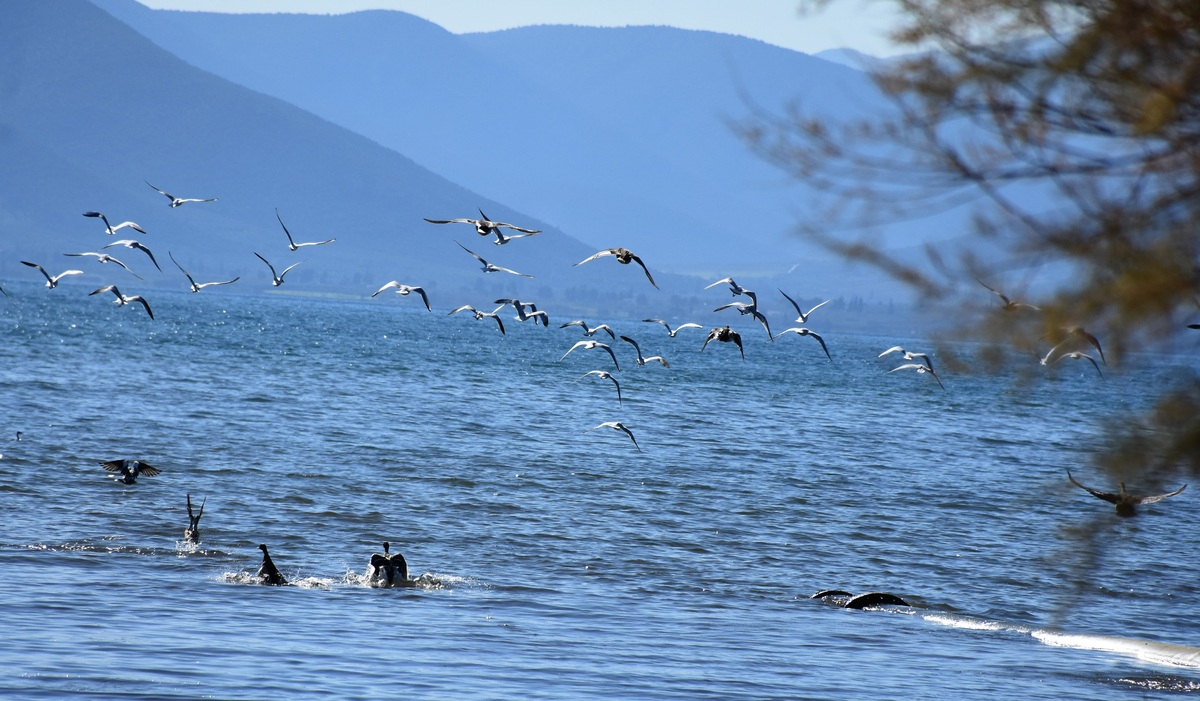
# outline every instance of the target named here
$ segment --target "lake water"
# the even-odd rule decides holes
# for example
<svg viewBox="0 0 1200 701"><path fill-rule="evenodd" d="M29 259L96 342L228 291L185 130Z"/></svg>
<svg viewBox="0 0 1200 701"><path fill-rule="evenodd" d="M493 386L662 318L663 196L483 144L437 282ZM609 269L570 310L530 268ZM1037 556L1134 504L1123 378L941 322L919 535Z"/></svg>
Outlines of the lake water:
<svg viewBox="0 0 1200 701"><path fill-rule="evenodd" d="M692 328L671 339L658 325L600 318L672 364L637 367L628 344L614 342L621 372L601 350L564 351L583 336L578 328L537 327L505 313L506 337L490 321L445 313L465 299L426 312L414 297L342 300L246 295L233 288L148 293L157 318L86 295L87 286L4 283L13 299L0 299L0 393L5 407L0 465L0 696L27 699L495 698L780 699L1134 699L1200 692L1200 586L1195 565L1200 502L1192 488L1127 520L1066 481L1066 469L1091 486L1112 487L1088 457L1106 446L1105 421L1144 407L1196 359L1165 356L1130 358L1100 378L1089 364L1062 364L1020 385L1007 373L941 372L945 392L929 375L887 372L901 361L875 356L894 342L919 347L922 340L827 334L832 364L812 339L789 335L770 343L747 326L745 359ZM361 581L367 561L385 539L404 555L424 586L373 590ZM825 588L897 593L913 607L850 611L808 597ZM137 458L163 470L128 487L109 479L99 460ZM182 543L187 496L206 503L198 548ZM261 542L294 586L257 586ZM620 431L592 426L619 419L634 432L641 451ZM624 399L606 379L579 376L594 368L614 371Z"/></svg>

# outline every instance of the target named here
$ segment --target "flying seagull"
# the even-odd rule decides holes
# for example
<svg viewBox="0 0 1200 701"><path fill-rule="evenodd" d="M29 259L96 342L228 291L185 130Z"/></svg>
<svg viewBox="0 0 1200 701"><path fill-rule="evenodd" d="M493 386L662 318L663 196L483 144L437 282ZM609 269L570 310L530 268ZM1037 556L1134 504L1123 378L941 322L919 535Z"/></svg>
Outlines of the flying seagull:
<svg viewBox="0 0 1200 701"><path fill-rule="evenodd" d="M933 365L931 359L926 353L920 352L911 352L898 345L890 348L879 354L877 357L881 358L894 352L901 352L903 360L917 360L925 363L930 370L933 370Z"/></svg>
<svg viewBox="0 0 1200 701"><path fill-rule="evenodd" d="M466 223L474 226L478 235L483 236L496 235L495 245L502 245L515 238L520 238L537 234L542 231L524 228L503 222L491 220L480 210L481 219L459 218L448 220L435 220L424 218L427 222L435 224L443 224ZM506 236L499 231L500 228L506 228L520 232L523 234Z"/></svg>
<svg viewBox="0 0 1200 701"><path fill-rule="evenodd" d="M575 343L559 360L560 362L575 349L581 347L588 349L600 348L606 351L612 359L618 371L620 370L619 364L610 346L599 341L587 340L582 340Z"/></svg>
<svg viewBox="0 0 1200 701"><path fill-rule="evenodd" d="M767 319L757 308L757 302L752 291L746 290L745 293L750 295L754 301L750 304L738 302L732 302L718 307L713 310L715 312L723 310L727 308L733 308L738 310L740 314L753 316L764 328L770 340L774 340L774 335L772 335Z"/></svg>
<svg viewBox="0 0 1200 701"><path fill-rule="evenodd" d="M611 373L603 370L592 370L579 377L576 381L591 375L595 375L603 379L611 380L616 388L619 403L623 403L619 382L617 380Z"/></svg>
<svg viewBox="0 0 1200 701"><path fill-rule="evenodd" d="M1041 361L1041 365L1053 364L1063 355L1075 350L1084 343L1088 344L1098 352L1103 363L1107 365L1099 339L1080 326L1072 326L1055 333L1056 338L1060 339Z"/></svg>
<svg viewBox="0 0 1200 701"><path fill-rule="evenodd" d="M620 264L625 265L635 261L641 268L652 285L658 290L658 287L642 260L628 249L618 247L600 251L573 265L578 266L601 257L610 256L614 256Z"/></svg>
<svg viewBox="0 0 1200 701"><path fill-rule="evenodd" d="M671 327L667 322L661 319L643 319L643 322L654 323L658 323L665 327L670 338L674 338L679 331L688 328L703 328L700 324L692 323L685 323L673 329Z"/></svg>
<svg viewBox="0 0 1200 701"><path fill-rule="evenodd" d="M732 277L726 277L708 285L703 289L708 289L721 284L727 284L732 295L737 296L745 293L745 288L736 283Z"/></svg>
<svg viewBox="0 0 1200 701"><path fill-rule="evenodd" d="M1067 470L1068 477L1071 482L1096 497L1109 502L1115 505L1116 512L1119 516L1128 517L1136 515L1136 506L1152 503L1177 495L1186 489L1187 484L1174 491L1162 494L1147 496L1137 496L1127 493L1124 482L1119 482L1119 493L1114 493L1101 491L1090 488L1077 481Z"/></svg>
<svg viewBox="0 0 1200 701"><path fill-rule="evenodd" d="M1100 377L1103 378L1103 374L1096 360L1090 355L1081 351L1075 351L1067 353L1062 353L1056 356L1050 363L1052 365L1056 364L1064 359L1075 359L1086 358L1095 368ZM1041 363L1046 365L1046 359L1044 358Z"/></svg>
<svg viewBox="0 0 1200 701"><path fill-rule="evenodd" d="M118 288L114 285L107 285L90 292L89 296L111 291L116 297L115 306L123 306L132 302L136 302L141 304L151 319L153 320L154 316L148 303L142 296L138 295L127 296L120 292Z"/></svg>
<svg viewBox="0 0 1200 701"><path fill-rule="evenodd" d="M911 363L902 365L888 372L894 372L904 370L915 370L918 374L923 374L927 373L933 376L938 382L940 387L945 391L945 388L937 374L928 365L917 363Z"/></svg>
<svg viewBox="0 0 1200 701"><path fill-rule="evenodd" d="M202 503L198 511L194 513L190 499L190 494L187 494L187 509L189 520L189 524L185 531L185 541L189 543L200 543L200 534L198 529L198 525L203 513L206 497Z"/></svg>
<svg viewBox="0 0 1200 701"><path fill-rule="evenodd" d="M130 249L139 250L145 253L160 272L161 269L150 249L136 240L130 239L128 240L119 240L102 247L101 250L116 246L123 246Z"/></svg>
<svg viewBox="0 0 1200 701"><path fill-rule="evenodd" d="M161 470L137 460L116 459L118 460L100 461L100 465L107 471L120 474L113 476L117 481L127 485L136 483L137 478L142 475L152 477L160 474Z"/></svg>
<svg viewBox="0 0 1200 701"><path fill-rule="evenodd" d="M517 299L499 299L494 302L501 305L512 305L516 311L518 320L524 322L532 318L535 322L535 326L539 322L548 328L548 315L545 311L537 309L536 304L522 302ZM528 312L524 311L526 307L530 308Z"/></svg>
<svg viewBox="0 0 1200 701"><path fill-rule="evenodd" d="M611 328L606 324L601 324L591 328L584 320L573 320L560 325L560 328L565 328L569 326L578 326L582 328L585 336L589 337L593 336L596 332L602 330L606 332L615 340L615 334Z"/></svg>
<svg viewBox="0 0 1200 701"><path fill-rule="evenodd" d="M48 274L43 267L35 263L25 261L21 261L22 264L35 268L43 274L47 281L46 286L51 289L55 288L63 277L81 274L85 274L80 270L67 270L55 276Z"/></svg>
<svg viewBox="0 0 1200 701"><path fill-rule="evenodd" d="M806 312L802 310L799 304L779 288L779 291L792 305L795 309L798 315L796 321L802 324L807 323L808 317L817 309L832 301L828 299L814 306Z"/></svg>
<svg viewBox="0 0 1200 701"><path fill-rule="evenodd" d="M256 574L260 584L276 586L286 585L288 583L286 579L278 570L270 556L266 544L260 544L259 547L263 554L262 562Z"/></svg>
<svg viewBox="0 0 1200 701"><path fill-rule="evenodd" d="M397 294L406 296L412 293L417 293L423 300L428 311L432 311L430 305L426 292L422 287L405 285L394 280L385 284L370 296L373 298L386 290L395 288Z"/></svg>
<svg viewBox="0 0 1200 701"><path fill-rule="evenodd" d="M295 243L289 231L282 221L277 207L275 211L277 218L287 237L289 249L294 252L301 247L321 245L328 244L336 241L336 238L332 238L322 241Z"/></svg>
<svg viewBox="0 0 1200 701"><path fill-rule="evenodd" d="M485 273L496 272L505 272L527 278L532 278L532 275L524 274L504 267L493 265L480 256L464 246L460 242L454 241L457 244L481 263Z"/></svg>
<svg viewBox="0 0 1200 701"><path fill-rule="evenodd" d="M502 335L506 334L502 321L497 313L500 308L503 308L503 305L495 311L488 313L479 310L468 304L459 307L451 311L448 315L452 315L462 311L470 311L474 316L477 321L486 318L491 318L495 320Z"/></svg>
<svg viewBox="0 0 1200 701"><path fill-rule="evenodd" d="M411 584L407 562L401 553L390 554L390 542L383 541L383 553L373 553L370 559L366 575L369 585L373 587L386 588Z"/></svg>
<svg viewBox="0 0 1200 701"><path fill-rule="evenodd" d="M795 333L800 336L810 336L818 341L831 363L832 358L822 337L808 329L803 327L794 327L786 329L775 336L774 338L776 338L790 332Z"/></svg>
<svg viewBox="0 0 1200 701"><path fill-rule="evenodd" d="M189 281L191 292L196 293L202 289L209 286L217 286L230 284L239 280L240 276L228 281L221 281L202 283L196 283L192 277L173 257L172 253L168 251L169 256Z"/></svg>
<svg viewBox="0 0 1200 701"><path fill-rule="evenodd" d="M710 330L702 346L701 351L703 351L709 342L715 340L721 342L733 342L739 349L742 358L744 361L744 350L740 334L726 325L726 326Z"/></svg>
<svg viewBox="0 0 1200 701"><path fill-rule="evenodd" d="M624 432L628 436L640 453L641 450L631 430L619 421L608 421L600 424L584 432L589 432L600 428L607 427Z"/></svg>
<svg viewBox="0 0 1200 701"><path fill-rule="evenodd" d="M286 273L301 263L299 262L291 265L284 269L283 272L277 275L272 265L262 256L256 252L254 254L267 265L271 271L272 277L272 284L277 287L283 284Z"/></svg>
<svg viewBox="0 0 1200 701"><path fill-rule="evenodd" d="M640 347L636 341L630 337L622 335L620 338L633 346L637 354L637 364L639 367L644 366L647 362L656 361L661 363L663 367L668 368L670 367L667 361L663 357L659 355L643 357Z"/></svg>
<svg viewBox="0 0 1200 701"><path fill-rule="evenodd" d="M1040 311L1039 307L1029 304L1021 302L1016 302L1012 300L1006 295L976 278L977 282L999 297L1003 303L1002 309L1006 311L1016 311L1022 309L1028 309L1036 311Z"/></svg>
<svg viewBox="0 0 1200 701"><path fill-rule="evenodd" d="M96 211L88 211L83 213L84 217L99 218L104 222L108 236L115 235L116 231L128 227L140 233L145 234L146 232L141 226L134 222L130 221L125 221L115 226L111 225L106 217L103 213Z"/></svg>
<svg viewBox="0 0 1200 701"><path fill-rule="evenodd" d="M170 200L170 207L175 208L190 202L212 202L217 200L217 198L198 199L196 198L179 198L145 181L150 187L166 197Z"/></svg>
<svg viewBox="0 0 1200 701"><path fill-rule="evenodd" d="M109 254L98 252L84 252L80 253L69 253L63 255L73 257L95 257L100 264L114 263L131 273L140 280L143 278L135 273L122 262Z"/></svg>

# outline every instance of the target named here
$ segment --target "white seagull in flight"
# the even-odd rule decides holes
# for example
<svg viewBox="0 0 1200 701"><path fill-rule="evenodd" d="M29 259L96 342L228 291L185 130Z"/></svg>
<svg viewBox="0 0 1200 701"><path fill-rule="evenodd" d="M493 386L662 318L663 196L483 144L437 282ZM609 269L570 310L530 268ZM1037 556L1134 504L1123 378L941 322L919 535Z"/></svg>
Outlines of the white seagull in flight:
<svg viewBox="0 0 1200 701"><path fill-rule="evenodd" d="M800 336L810 336L819 342L828 359L832 362L832 358L822 337L808 329L803 327L794 327L786 329L775 336L774 338L777 338L787 333L792 332Z"/></svg>
<svg viewBox="0 0 1200 701"><path fill-rule="evenodd" d="M196 283L192 277L173 257L172 253L168 250L168 255L189 281L190 288L191 292L196 293L208 286L214 286L230 284L239 280L240 276L228 281L222 281L202 283Z"/></svg>
<svg viewBox="0 0 1200 701"><path fill-rule="evenodd" d="M170 200L170 207L175 208L190 202L212 202L217 200L217 198L208 198L204 199L192 198L179 198L145 181L150 187L166 197Z"/></svg>
<svg viewBox="0 0 1200 701"><path fill-rule="evenodd" d="M832 301L828 299L814 306L806 312L804 312L796 301L780 289L778 290L792 305L795 309L798 315L796 322L802 324L807 323L808 317L817 309Z"/></svg>
<svg viewBox="0 0 1200 701"><path fill-rule="evenodd" d="M397 294L406 296L412 293L417 293L423 300L428 311L432 311L430 305L426 292L422 287L402 284L394 280L385 284L370 296L373 298L385 291L389 289L395 288Z"/></svg>
<svg viewBox="0 0 1200 701"><path fill-rule="evenodd" d="M123 306L132 302L136 302L141 304L151 319L154 319L152 311L147 301L139 295L133 295L129 296L122 294L115 285L108 285L89 292L89 296L99 294L110 291L116 295L116 301L113 303L117 306Z"/></svg>
<svg viewBox="0 0 1200 701"><path fill-rule="evenodd" d="M336 238L332 238L322 241L295 243L289 231L282 221L277 207L275 211L277 218L287 237L289 249L294 252L301 247L309 246L324 245L336 241Z"/></svg>
<svg viewBox="0 0 1200 701"><path fill-rule="evenodd" d="M454 242L476 259L482 264L484 273L497 272L505 272L523 277L530 278L534 276L518 272L514 270L495 265L490 263L480 256L458 242Z"/></svg>
<svg viewBox="0 0 1200 701"><path fill-rule="evenodd" d="M95 211L88 211L83 213L84 217L99 218L105 223L107 235L115 235L116 231L128 227L140 233L145 234L146 232L141 226L134 222L130 221L123 222L115 226L111 225L106 217L103 213Z"/></svg>
<svg viewBox="0 0 1200 701"><path fill-rule="evenodd" d="M112 262L125 269L140 280L143 278L135 273L130 269L124 263L108 254L99 252L84 252L80 253L72 253L64 254L65 256L78 257L88 256L96 258L100 263L104 264Z"/></svg>
<svg viewBox="0 0 1200 701"><path fill-rule="evenodd" d="M578 266L586 263L601 257L610 256L614 256L620 264L625 265L635 261L642 269L650 283L658 290L658 287L650 273L641 259L631 251L625 248L617 247L600 251L573 265Z"/></svg>
<svg viewBox="0 0 1200 701"><path fill-rule="evenodd" d="M26 261L21 261L22 264L35 268L43 274L47 281L46 286L51 289L56 288L61 278L72 275L85 274L80 270L67 270L55 276L48 274L44 268L38 264Z"/></svg>
<svg viewBox="0 0 1200 701"><path fill-rule="evenodd" d="M254 254L267 265L271 271L272 277L272 284L277 287L283 284L284 280L284 277L288 271L300 264L300 262L291 265L284 269L283 272L277 275L272 265L262 256L256 252Z"/></svg>
<svg viewBox="0 0 1200 701"><path fill-rule="evenodd" d="M619 403L623 403L620 386L616 378L609 372L602 370L592 370L577 378L576 382L585 377L593 375L612 381L616 389Z"/></svg>
<svg viewBox="0 0 1200 701"><path fill-rule="evenodd" d="M128 240L119 240L102 247L101 250L116 246L123 246L130 249L139 250L145 253L151 260L161 273L161 269L150 249L137 240L130 239Z"/></svg>
<svg viewBox="0 0 1200 701"><path fill-rule="evenodd" d="M600 428L607 427L624 432L628 436L640 453L641 450L631 430L619 421L608 421L600 424L584 432L589 432Z"/></svg>
<svg viewBox="0 0 1200 701"><path fill-rule="evenodd" d="M447 314L452 315L462 311L470 311L474 316L475 320L481 320L484 318L491 318L495 320L502 335L506 334L502 321L497 313L504 305L489 313L481 311L469 304L458 307Z"/></svg>
<svg viewBox="0 0 1200 701"><path fill-rule="evenodd" d="M575 349L581 347L588 349L600 348L606 351L612 359L618 371L620 370L619 364L610 346L599 341L587 340L582 340L575 343L559 360L560 362Z"/></svg>
<svg viewBox="0 0 1200 701"><path fill-rule="evenodd" d="M704 328L700 324L688 322L681 325L672 330L671 326L664 320L660 319L643 319L643 322L654 323L658 323L665 327L670 338L674 338L679 331L689 328Z"/></svg>

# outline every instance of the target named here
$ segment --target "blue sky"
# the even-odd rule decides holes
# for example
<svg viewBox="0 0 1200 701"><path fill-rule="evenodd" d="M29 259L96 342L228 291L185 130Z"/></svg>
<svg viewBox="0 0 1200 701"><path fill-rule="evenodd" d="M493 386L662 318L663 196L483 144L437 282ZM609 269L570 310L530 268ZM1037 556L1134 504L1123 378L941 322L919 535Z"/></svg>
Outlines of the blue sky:
<svg viewBox="0 0 1200 701"><path fill-rule="evenodd" d="M890 0L838 0L824 11L801 14L801 0L138 0L152 8L230 12L276 12L337 13L368 9L395 9L418 15L456 33L487 31L537 24L575 24L595 26L664 25L744 35L809 54L834 48L852 48L881 57L899 52L885 38L895 14Z"/></svg>

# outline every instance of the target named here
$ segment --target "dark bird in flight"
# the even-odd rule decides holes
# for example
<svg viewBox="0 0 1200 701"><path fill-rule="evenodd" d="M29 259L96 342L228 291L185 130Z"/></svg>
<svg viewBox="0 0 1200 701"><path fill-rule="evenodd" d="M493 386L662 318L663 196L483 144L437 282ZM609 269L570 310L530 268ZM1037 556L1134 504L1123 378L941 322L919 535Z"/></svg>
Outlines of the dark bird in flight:
<svg viewBox="0 0 1200 701"><path fill-rule="evenodd" d="M1162 494L1146 496L1135 496L1126 491L1124 482L1119 482L1119 492L1115 493L1101 491L1093 489L1082 484L1075 479L1068 470L1067 472L1069 480L1074 484L1092 495L1115 505L1116 512L1119 516L1128 517L1137 515L1134 507L1155 502L1180 494L1186 488L1187 484L1174 491Z"/></svg>
<svg viewBox="0 0 1200 701"><path fill-rule="evenodd" d="M610 256L614 256L619 263L625 265L635 261L641 267L647 278L654 287L658 290L658 287L650 273L641 259L628 249L618 247L600 251L573 265L578 266L601 257Z"/></svg>
<svg viewBox="0 0 1200 701"><path fill-rule="evenodd" d="M466 223L474 226L478 235L483 236L496 236L495 245L502 245L513 239L538 234L542 231L524 228L503 222L491 220L480 210L481 219L459 218L447 220L435 220L424 218L427 222L435 224L443 224ZM505 235L500 232L500 227L522 232L522 235Z"/></svg>
<svg viewBox="0 0 1200 701"><path fill-rule="evenodd" d="M703 351L710 341L715 340L721 342L733 342L739 349L742 358L744 361L744 350L740 334L732 330L728 325L723 327L713 329L709 331L700 351Z"/></svg>
<svg viewBox="0 0 1200 701"><path fill-rule="evenodd" d="M127 485L136 483L138 477L142 475L152 477L160 474L161 470L138 460L117 459L117 460L102 461L98 463L107 471L120 474L113 476L117 481Z"/></svg>

